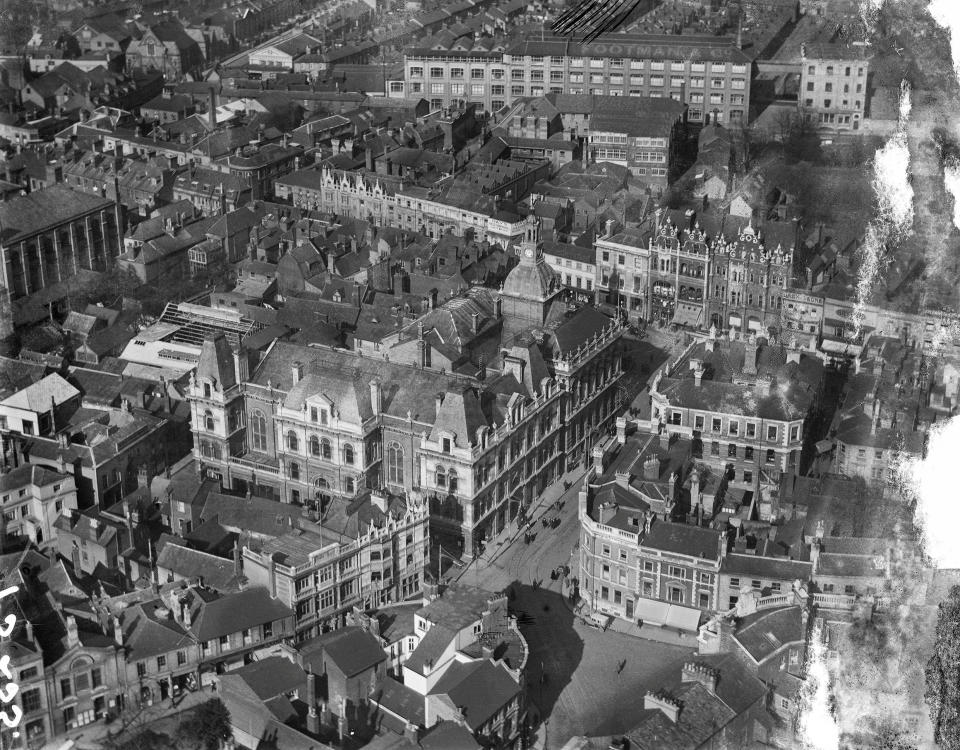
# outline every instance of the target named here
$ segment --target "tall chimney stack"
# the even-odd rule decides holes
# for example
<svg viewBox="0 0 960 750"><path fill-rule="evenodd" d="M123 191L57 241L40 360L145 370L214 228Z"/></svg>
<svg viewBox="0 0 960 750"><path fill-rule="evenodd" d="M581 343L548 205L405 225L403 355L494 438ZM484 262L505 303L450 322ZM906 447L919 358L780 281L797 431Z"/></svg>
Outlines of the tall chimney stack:
<svg viewBox="0 0 960 750"><path fill-rule="evenodd" d="M217 94L215 88L211 87L209 93L209 119L211 128L214 129L217 124Z"/></svg>
<svg viewBox="0 0 960 750"><path fill-rule="evenodd" d="M320 717L317 710L317 675L310 671L307 676L307 703L308 707L307 726L308 732L315 735L319 734L320 730Z"/></svg>

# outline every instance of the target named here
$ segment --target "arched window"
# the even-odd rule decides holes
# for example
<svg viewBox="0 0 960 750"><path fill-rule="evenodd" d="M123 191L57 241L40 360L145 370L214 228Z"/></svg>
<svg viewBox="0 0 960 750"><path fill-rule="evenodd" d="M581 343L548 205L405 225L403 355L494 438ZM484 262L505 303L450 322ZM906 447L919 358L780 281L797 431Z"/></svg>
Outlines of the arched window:
<svg viewBox="0 0 960 750"><path fill-rule="evenodd" d="M320 443L319 438L315 435L311 435L309 439L309 447L311 455L316 456L320 456Z"/></svg>
<svg viewBox="0 0 960 750"><path fill-rule="evenodd" d="M438 465L435 471L435 482L437 487L446 487L446 475L445 471L443 467Z"/></svg>
<svg viewBox="0 0 960 750"><path fill-rule="evenodd" d="M287 446L290 451L297 451L299 444L298 438L295 432L291 430L287 434Z"/></svg>
<svg viewBox="0 0 960 750"><path fill-rule="evenodd" d="M329 461L332 455L331 444L327 438L323 438L321 442L321 457Z"/></svg>
<svg viewBox="0 0 960 750"><path fill-rule="evenodd" d="M448 473L448 480L447 482L450 493L455 493L458 488L458 476L455 470L451 469Z"/></svg>
<svg viewBox="0 0 960 750"><path fill-rule="evenodd" d="M203 386L204 398L211 398L211 386L209 382L204 382Z"/></svg>
<svg viewBox="0 0 960 750"><path fill-rule="evenodd" d="M344 462L348 465L354 465L355 456L353 446L348 443L344 444L343 451Z"/></svg>
<svg viewBox="0 0 960 750"><path fill-rule="evenodd" d="M403 484L404 478L403 462L404 454L402 447L398 443L394 442L388 446L387 455L387 482L395 484Z"/></svg>
<svg viewBox="0 0 960 750"><path fill-rule="evenodd" d="M300 468L298 463L293 462L289 464L289 475L292 480L300 480Z"/></svg>
<svg viewBox="0 0 960 750"><path fill-rule="evenodd" d="M267 451L266 423L265 416L261 411L258 410L253 412L250 424L251 430L251 446L253 450L260 451Z"/></svg>
<svg viewBox="0 0 960 750"><path fill-rule="evenodd" d="M209 431L213 431L215 429L214 422L213 413L209 410L205 410L204 417L204 424L205 430Z"/></svg>

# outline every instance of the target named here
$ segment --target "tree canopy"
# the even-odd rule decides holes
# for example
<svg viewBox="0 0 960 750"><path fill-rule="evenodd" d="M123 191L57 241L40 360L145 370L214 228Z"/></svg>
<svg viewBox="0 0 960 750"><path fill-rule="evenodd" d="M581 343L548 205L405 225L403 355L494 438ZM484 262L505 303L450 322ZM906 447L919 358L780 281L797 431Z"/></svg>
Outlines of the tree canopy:
<svg viewBox="0 0 960 750"><path fill-rule="evenodd" d="M947 750L960 750L960 586L953 586L947 599L940 604L935 634L934 652L927 665L925 673L926 688L925 695L928 704L938 746Z"/></svg>
<svg viewBox="0 0 960 750"><path fill-rule="evenodd" d="M188 748L192 750L219 750L223 743L233 738L229 711L220 699L214 698L200 705L183 721L178 730L176 739L178 748Z"/></svg>

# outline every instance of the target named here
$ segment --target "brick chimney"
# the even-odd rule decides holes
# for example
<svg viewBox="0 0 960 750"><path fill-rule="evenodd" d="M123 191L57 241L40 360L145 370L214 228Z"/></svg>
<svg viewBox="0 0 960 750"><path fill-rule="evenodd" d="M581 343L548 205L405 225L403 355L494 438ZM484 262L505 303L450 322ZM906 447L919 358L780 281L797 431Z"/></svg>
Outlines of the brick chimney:
<svg viewBox="0 0 960 750"><path fill-rule="evenodd" d="M663 691L654 692L648 691L644 697L644 710L657 709L664 713L670 721L677 724L681 707L679 702Z"/></svg>
<svg viewBox="0 0 960 750"><path fill-rule="evenodd" d="M600 505L598 509L598 522L602 524L607 524L615 516L618 507L616 503L608 502Z"/></svg>
<svg viewBox="0 0 960 750"><path fill-rule="evenodd" d="M643 464L643 475L645 479L655 480L659 478L660 464L660 459L655 456L646 459Z"/></svg>
<svg viewBox="0 0 960 750"><path fill-rule="evenodd" d="M682 682L698 682L706 688L711 694L715 694L718 678L718 671L714 668L706 664L694 662L686 662L682 668L681 679Z"/></svg>
<svg viewBox="0 0 960 750"><path fill-rule="evenodd" d="M73 615L66 616L67 644L68 649L79 645L80 641L79 638L78 627L76 619Z"/></svg>
<svg viewBox="0 0 960 750"><path fill-rule="evenodd" d="M319 734L321 725L320 718L317 708L317 675L310 671L307 676L307 698L306 700L308 708L307 725L307 731L314 735Z"/></svg>

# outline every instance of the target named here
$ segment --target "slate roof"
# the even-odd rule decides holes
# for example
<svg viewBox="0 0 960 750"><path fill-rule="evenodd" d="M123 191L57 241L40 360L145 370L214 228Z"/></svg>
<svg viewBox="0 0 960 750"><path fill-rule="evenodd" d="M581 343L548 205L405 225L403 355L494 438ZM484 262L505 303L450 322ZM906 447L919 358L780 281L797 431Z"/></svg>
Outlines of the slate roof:
<svg viewBox="0 0 960 750"><path fill-rule="evenodd" d="M804 417L817 394L824 366L817 358L801 354L799 363L786 361L787 351L783 346L762 344L757 349L756 371L758 375L771 378L769 393L747 388L733 381L735 375L743 372L746 348L743 341L728 342L720 340L713 352L707 351L704 343L698 343L670 374L659 381L658 390L670 403L694 409L783 421ZM693 374L687 363L696 357L704 363L705 373L699 387L695 383Z"/></svg>
<svg viewBox="0 0 960 750"><path fill-rule="evenodd" d="M450 665L431 691L430 695L446 695L452 703L463 711L466 722L472 730L476 731L519 693L522 688L510 675L504 666L499 664L495 665L486 660L467 663L455 662Z"/></svg>
<svg viewBox="0 0 960 750"><path fill-rule="evenodd" d="M123 610L121 616L124 644L127 649L127 658L132 661L138 661L177 650L191 648L195 642L189 633L175 620L164 602L160 598Z"/></svg>
<svg viewBox="0 0 960 750"><path fill-rule="evenodd" d="M720 552L720 540L724 534L716 530L679 523L662 521L653 523L649 532L645 534L640 546L652 549L711 560L718 559Z"/></svg>
<svg viewBox="0 0 960 750"><path fill-rule="evenodd" d="M302 692L306 688L307 674L297 663L280 656L272 656L249 664L230 673L242 679L257 696L264 701L298 690Z"/></svg>
<svg viewBox="0 0 960 750"><path fill-rule="evenodd" d="M279 601L271 598L267 589L257 587L234 593L224 595L204 589L192 589L191 613L192 617L191 631L199 641L207 641L267 623L294 616L293 611Z"/></svg>
<svg viewBox="0 0 960 750"><path fill-rule="evenodd" d="M58 406L81 394L77 389L58 374L53 373L32 384L8 397L1 402L5 406L40 413L49 412L52 403Z"/></svg>
<svg viewBox="0 0 960 750"><path fill-rule="evenodd" d="M193 579L201 577L204 585L222 592L234 591L240 588L233 561L187 547L167 543L157 556L155 565L159 570L168 571L181 579Z"/></svg>
<svg viewBox="0 0 960 750"><path fill-rule="evenodd" d="M456 631L441 625L434 624L421 639L417 647L404 663L404 667L409 669L415 673L421 675L425 674L425 664L435 664L437 659L441 656L456 636Z"/></svg>
<svg viewBox="0 0 960 750"><path fill-rule="evenodd" d="M24 464L18 467L0 475L0 493L24 487L28 485L42 487L71 478L71 475L62 474L45 467L32 464Z"/></svg>
<svg viewBox="0 0 960 750"><path fill-rule="evenodd" d="M288 532L297 526L298 519L302 518L302 508L259 497L239 497L225 495L212 491L206 497L201 516L205 521L217 520L224 528L268 536L278 536Z"/></svg>
<svg viewBox="0 0 960 750"><path fill-rule="evenodd" d="M441 625L454 631L458 631L479 620L485 610L489 609L488 601L493 595L488 591L468 585L458 583L447 588L441 596L418 610L416 614L432 623Z"/></svg>
<svg viewBox="0 0 960 750"><path fill-rule="evenodd" d="M720 572L724 574L744 576L755 576L767 579L786 581L800 580L804 582L808 581L813 567L809 561L804 561L772 558L755 555L730 553L722 560Z"/></svg>
<svg viewBox="0 0 960 750"><path fill-rule="evenodd" d="M0 203L0 226L2 230L0 237L8 246L42 231L103 209L111 209L114 205L112 200L73 190L63 185L54 185Z"/></svg>
<svg viewBox="0 0 960 750"><path fill-rule="evenodd" d="M356 676L386 660L386 655L377 638L367 631L357 626L349 626L325 634L299 647L299 651L306 661L315 667L314 671L320 673L324 670L309 657L322 651L347 678Z"/></svg>
<svg viewBox="0 0 960 750"><path fill-rule="evenodd" d="M744 668L733 655L697 657L697 662L716 669L719 673L715 693L711 692L699 682L680 683L665 691L683 704L676 724L657 709L643 710L638 725L624 734L638 750L686 750L706 746L711 737L717 735L736 717L760 701L766 693L763 683Z"/></svg>
<svg viewBox="0 0 960 750"><path fill-rule="evenodd" d="M423 696L408 686L391 678L386 678L381 684L378 690L373 696L374 700L383 708L417 726L422 726L425 722L425 709Z"/></svg>
<svg viewBox="0 0 960 750"><path fill-rule="evenodd" d="M806 634L801 618L802 608L797 605L784 608L758 611L741 619L734 634L735 639L753 659L759 663L770 656L784 645L790 643L805 642Z"/></svg>
<svg viewBox="0 0 960 750"><path fill-rule="evenodd" d="M478 750L482 747L473 736L470 731L458 723L451 721L444 721L436 724L428 730L421 738L419 743L422 750Z"/></svg>

